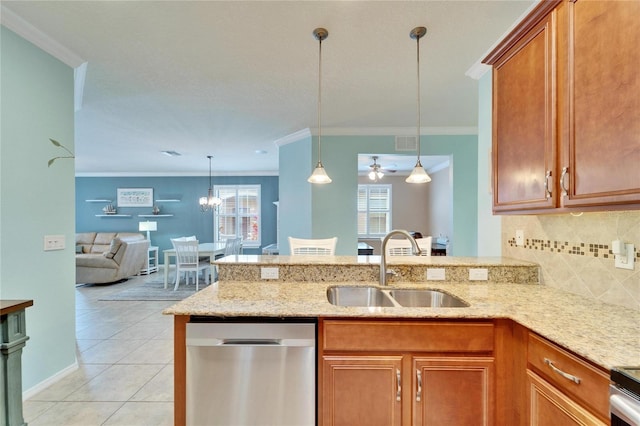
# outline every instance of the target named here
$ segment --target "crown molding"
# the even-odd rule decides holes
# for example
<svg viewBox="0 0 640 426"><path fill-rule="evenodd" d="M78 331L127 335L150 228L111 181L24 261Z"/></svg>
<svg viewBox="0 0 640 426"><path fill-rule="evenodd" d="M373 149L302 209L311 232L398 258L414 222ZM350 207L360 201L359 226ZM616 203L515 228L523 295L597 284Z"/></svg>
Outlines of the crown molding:
<svg viewBox="0 0 640 426"><path fill-rule="evenodd" d="M76 172L74 177L208 177L208 174L204 174L200 172ZM279 176L279 171L268 170L270 171L245 171L223 172L218 172L212 173L212 177L237 176Z"/></svg>
<svg viewBox="0 0 640 426"><path fill-rule="evenodd" d="M309 138L312 136L311 132L309 128L305 128L290 134L274 141L274 144L278 147L286 145L292 143L297 142L305 138Z"/></svg>
<svg viewBox="0 0 640 426"><path fill-rule="evenodd" d="M0 23L4 26L38 47L74 69L86 62L84 59L43 32L3 5L0 5Z"/></svg>
<svg viewBox="0 0 640 426"><path fill-rule="evenodd" d="M534 1L493 44L465 73L465 75L473 79L478 80L489 70L491 69L491 66L481 63L489 54L495 50L498 45L502 42L502 40L509 36L514 29L538 6L538 2Z"/></svg>

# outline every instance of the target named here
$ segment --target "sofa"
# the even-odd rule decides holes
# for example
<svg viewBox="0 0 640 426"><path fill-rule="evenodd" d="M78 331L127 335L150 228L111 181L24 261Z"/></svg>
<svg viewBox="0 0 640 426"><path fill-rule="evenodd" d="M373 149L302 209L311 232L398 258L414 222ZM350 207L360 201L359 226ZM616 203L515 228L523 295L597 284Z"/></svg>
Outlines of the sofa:
<svg viewBox="0 0 640 426"><path fill-rule="evenodd" d="M95 283L100 284L117 282L139 273L146 263L148 254L149 243L143 234L134 233L88 232L88 233L76 233L76 284L85 283Z"/></svg>

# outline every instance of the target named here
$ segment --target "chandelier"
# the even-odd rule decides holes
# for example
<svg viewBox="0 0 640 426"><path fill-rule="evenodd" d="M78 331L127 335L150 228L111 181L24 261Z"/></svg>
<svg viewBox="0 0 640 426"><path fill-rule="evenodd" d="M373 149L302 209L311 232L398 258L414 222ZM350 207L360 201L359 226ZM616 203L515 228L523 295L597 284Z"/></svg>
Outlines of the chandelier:
<svg viewBox="0 0 640 426"><path fill-rule="evenodd" d="M222 204L222 200L219 198L214 196L213 192L212 181L211 164L212 156L208 154L207 158L209 159L209 182L208 195L205 197L200 197L199 202L200 208L203 213L208 211L213 210L217 207Z"/></svg>

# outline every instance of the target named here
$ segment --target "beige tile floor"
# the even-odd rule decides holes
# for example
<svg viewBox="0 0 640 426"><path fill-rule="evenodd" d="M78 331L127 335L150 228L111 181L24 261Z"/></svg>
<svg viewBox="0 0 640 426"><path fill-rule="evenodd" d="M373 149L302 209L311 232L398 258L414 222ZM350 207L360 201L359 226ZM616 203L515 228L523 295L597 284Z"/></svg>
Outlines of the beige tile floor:
<svg viewBox="0 0 640 426"><path fill-rule="evenodd" d="M78 369L24 402L24 419L30 426L115 425L137 426L148 425L173 425L173 317L161 315L162 309L177 302L100 301L100 297L137 285L148 279L157 279L158 272L149 276L135 277L124 283L105 286L85 286L76 288L76 329Z"/></svg>

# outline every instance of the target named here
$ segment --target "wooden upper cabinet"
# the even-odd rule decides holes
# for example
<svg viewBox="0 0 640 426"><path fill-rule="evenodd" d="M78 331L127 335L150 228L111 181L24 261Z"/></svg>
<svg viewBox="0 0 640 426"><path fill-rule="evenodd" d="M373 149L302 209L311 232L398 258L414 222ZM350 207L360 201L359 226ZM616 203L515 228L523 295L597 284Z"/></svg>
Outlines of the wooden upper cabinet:
<svg viewBox="0 0 640 426"><path fill-rule="evenodd" d="M526 213L640 208L640 71L640 26L636 22L640 12L640 1L577 0L544 0L482 61L493 66L493 204L495 213Z"/></svg>
<svg viewBox="0 0 640 426"><path fill-rule="evenodd" d="M556 74L554 13L548 13L541 21L531 28L493 63L493 144L492 151L493 173L493 203L495 212L529 209L546 209L556 207L556 194L552 187L556 172L556 97L555 88Z"/></svg>
<svg viewBox="0 0 640 426"><path fill-rule="evenodd" d="M560 121L563 147L561 168L567 168L562 184L567 194L562 200L564 206L583 206L640 203L640 26L637 21L640 16L640 1L602 1L578 0L565 2L559 10L559 52L564 61L561 65L562 80L559 86L561 107L563 114Z"/></svg>

